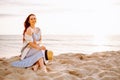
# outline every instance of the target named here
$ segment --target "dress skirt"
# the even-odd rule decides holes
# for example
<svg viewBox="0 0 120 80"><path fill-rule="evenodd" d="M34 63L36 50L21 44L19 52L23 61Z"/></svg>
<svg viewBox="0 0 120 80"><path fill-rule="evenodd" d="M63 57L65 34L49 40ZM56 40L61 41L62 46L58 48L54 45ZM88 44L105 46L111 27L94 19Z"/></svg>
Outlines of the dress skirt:
<svg viewBox="0 0 120 80"><path fill-rule="evenodd" d="M44 55L42 51L34 49L35 48L31 48L28 52L26 56L23 60L17 61L10 63L13 65L11 66L20 67L29 67L36 63L40 58L44 58Z"/></svg>

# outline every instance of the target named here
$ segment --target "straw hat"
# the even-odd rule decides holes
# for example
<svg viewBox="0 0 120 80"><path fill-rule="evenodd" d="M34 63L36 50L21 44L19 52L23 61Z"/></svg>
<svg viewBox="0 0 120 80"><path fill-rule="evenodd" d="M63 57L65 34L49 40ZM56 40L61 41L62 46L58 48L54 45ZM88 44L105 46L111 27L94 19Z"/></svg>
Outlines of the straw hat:
<svg viewBox="0 0 120 80"><path fill-rule="evenodd" d="M50 50L45 50L45 56L46 60L52 60L53 58L53 52Z"/></svg>

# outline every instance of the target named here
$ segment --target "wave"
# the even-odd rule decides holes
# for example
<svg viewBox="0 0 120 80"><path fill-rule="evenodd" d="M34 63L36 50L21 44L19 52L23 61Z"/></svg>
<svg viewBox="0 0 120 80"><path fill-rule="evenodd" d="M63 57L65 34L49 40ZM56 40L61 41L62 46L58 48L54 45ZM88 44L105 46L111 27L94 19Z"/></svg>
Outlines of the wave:
<svg viewBox="0 0 120 80"><path fill-rule="evenodd" d="M102 51L111 50L119 50L120 46L120 37L115 37L114 35L114 39L110 38L109 37L109 41L106 43L101 43L103 44L98 43L94 43L93 37L83 36L59 36L55 35L58 37L56 37L52 35L47 35L49 36L43 36L43 42L42 40L43 44L48 48L46 49L50 49L54 51L54 53L58 55L59 54L69 52L78 52L89 53L87 54L94 52ZM0 35L0 52L1 52L0 56L3 56L10 55L10 53L12 53L11 55L18 55L18 52L20 55L20 51L22 46L22 36L20 35Z"/></svg>

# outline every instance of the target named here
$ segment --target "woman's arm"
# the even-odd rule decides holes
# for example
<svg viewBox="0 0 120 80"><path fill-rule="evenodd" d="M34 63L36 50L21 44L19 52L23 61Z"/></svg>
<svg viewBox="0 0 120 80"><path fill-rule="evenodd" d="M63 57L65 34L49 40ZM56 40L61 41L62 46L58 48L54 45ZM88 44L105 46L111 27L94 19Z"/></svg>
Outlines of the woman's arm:
<svg viewBox="0 0 120 80"><path fill-rule="evenodd" d="M30 47L32 47L38 50L41 50L41 47L37 45L36 41L34 39L33 42L31 42L33 41L29 42ZM34 32L30 29L32 28L28 28L26 32L24 33L32 37L33 33Z"/></svg>
<svg viewBox="0 0 120 80"><path fill-rule="evenodd" d="M29 42L29 45L34 48L38 50L42 50L40 49L42 48L33 42Z"/></svg>

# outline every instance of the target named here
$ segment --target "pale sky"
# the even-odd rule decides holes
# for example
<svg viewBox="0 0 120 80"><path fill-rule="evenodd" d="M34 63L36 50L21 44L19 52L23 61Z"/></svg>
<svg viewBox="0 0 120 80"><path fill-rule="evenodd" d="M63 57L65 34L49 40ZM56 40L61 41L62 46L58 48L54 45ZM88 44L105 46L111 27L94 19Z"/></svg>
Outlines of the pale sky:
<svg viewBox="0 0 120 80"><path fill-rule="evenodd" d="M24 21L29 14L32 13L36 14L37 18L37 22L36 26L41 28L43 34L95 34L93 35L100 34L104 35L111 34L120 34L119 28L120 26L120 0L0 0L0 34L22 34L24 27L23 25Z"/></svg>

